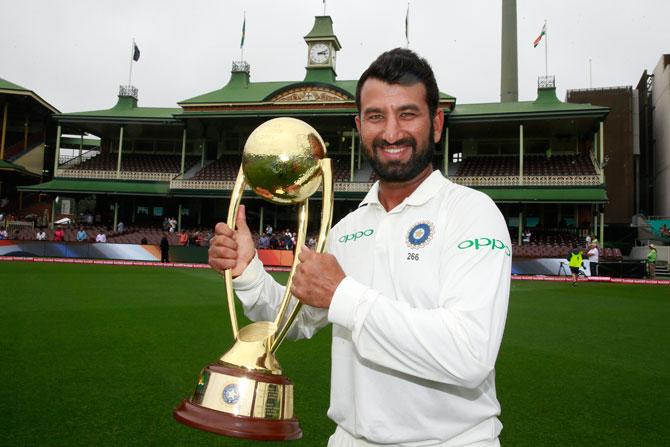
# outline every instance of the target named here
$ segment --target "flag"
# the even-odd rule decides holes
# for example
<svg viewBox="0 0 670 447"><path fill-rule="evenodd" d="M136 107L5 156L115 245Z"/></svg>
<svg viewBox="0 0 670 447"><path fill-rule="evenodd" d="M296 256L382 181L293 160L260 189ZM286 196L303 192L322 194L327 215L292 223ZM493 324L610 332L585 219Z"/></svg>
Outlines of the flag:
<svg viewBox="0 0 670 447"><path fill-rule="evenodd" d="M405 22L405 32L407 44L409 44L409 4L408 2L407 8Z"/></svg>
<svg viewBox="0 0 670 447"><path fill-rule="evenodd" d="M541 41L543 36L547 35L546 34L546 22L543 26L541 31L538 37L534 40L533 45L535 47L537 47Z"/></svg>
<svg viewBox="0 0 670 447"><path fill-rule="evenodd" d="M136 43L133 43L134 47L133 52L133 57L132 57L134 61L138 61L140 57L140 51Z"/></svg>
<svg viewBox="0 0 670 447"><path fill-rule="evenodd" d="M246 18L246 16L245 15L244 18L242 29L242 33L241 37L240 48L243 48L245 39Z"/></svg>

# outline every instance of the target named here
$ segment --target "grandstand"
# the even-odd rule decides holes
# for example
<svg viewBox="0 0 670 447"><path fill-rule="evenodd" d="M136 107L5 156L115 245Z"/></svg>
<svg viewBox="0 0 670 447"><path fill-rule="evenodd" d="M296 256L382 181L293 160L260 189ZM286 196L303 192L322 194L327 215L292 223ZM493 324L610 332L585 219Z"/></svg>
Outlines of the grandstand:
<svg viewBox="0 0 670 447"><path fill-rule="evenodd" d="M66 159L54 156L53 178L39 185L20 187L23 192L37 194L53 203L52 221L68 216L80 224L82 213L88 209L97 217L91 226L113 229L122 220L130 231L123 235L110 234L110 242L137 243L137 235L147 232L151 242L162 229L161 223L167 216L176 217L179 229L209 228L226 217L229 197L238 171L245 139L260 123L277 116L292 116L306 121L321 132L333 162L336 221L355 207L378 178L362 155L354 124L356 80L338 80L333 67L307 66L304 79L295 81L252 82L247 62L234 61L229 81L222 88L183 100L173 108L140 107L138 90L131 86L120 86L117 103L109 109L55 114L55 148L77 148L77 138L62 135L81 135L79 155ZM514 245L514 256L523 257L563 256L568 246L583 244L586 234L595 234L602 243L605 239L604 208L608 201L605 174L605 121L610 109L585 103L565 103L557 98L554 77L539 78L536 100L464 105L448 94L440 93L439 106L445 113L445 130L435 150L434 166L452 181L475 188L489 195L504 213ZM250 227L262 229L268 222L276 228L294 227L295 213L289 208L274 206L254 196L245 199ZM326 32L322 38L337 50L330 17L316 17L314 32ZM529 245L522 244L522 233L529 228L533 235ZM603 253L604 257L621 258L621 252ZM97 137L95 141L84 145L84 135Z"/></svg>

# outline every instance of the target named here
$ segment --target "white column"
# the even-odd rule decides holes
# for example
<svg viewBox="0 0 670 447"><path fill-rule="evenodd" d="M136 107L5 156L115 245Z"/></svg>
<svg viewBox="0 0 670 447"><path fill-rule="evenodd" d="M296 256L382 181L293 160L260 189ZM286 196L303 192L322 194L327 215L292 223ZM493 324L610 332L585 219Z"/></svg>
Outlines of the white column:
<svg viewBox="0 0 670 447"><path fill-rule="evenodd" d="M262 205L260 208L259 231L258 230L259 235L261 235L263 234L264 214L264 208Z"/></svg>
<svg viewBox="0 0 670 447"><path fill-rule="evenodd" d="M186 145L187 131L185 126L183 130L182 142L181 161L181 165L180 172L183 176L185 165L185 155Z"/></svg>
<svg viewBox="0 0 670 447"><path fill-rule="evenodd" d="M524 215L522 210L520 213L519 211L518 224L518 240L517 245L520 246L522 245L523 222Z"/></svg>
<svg viewBox="0 0 670 447"><path fill-rule="evenodd" d="M61 125L57 125L57 135L55 153L54 168L53 173L54 171L54 176L57 176L58 172L58 168L60 152L61 134Z"/></svg>
<svg viewBox="0 0 670 447"><path fill-rule="evenodd" d="M113 227L112 232L116 231L117 226L118 222L118 202L115 202L114 207L114 212Z"/></svg>
<svg viewBox="0 0 670 447"><path fill-rule="evenodd" d="M604 161L604 125L602 121L600 121L599 126L599 161L601 167ZM600 180L601 184L604 183L604 169L600 169Z"/></svg>
<svg viewBox="0 0 670 447"><path fill-rule="evenodd" d="M181 230L182 214L182 206L181 202L178 206L178 215L177 230L180 234Z"/></svg>
<svg viewBox="0 0 670 447"><path fill-rule="evenodd" d="M604 212L601 212L599 221L600 227L600 233L599 237L600 245L601 248L604 248Z"/></svg>
<svg viewBox="0 0 670 447"><path fill-rule="evenodd" d="M118 153L117 160L116 179L120 178L121 164L122 157L123 141L124 129L123 124L122 126L120 126L119 136Z"/></svg>
<svg viewBox="0 0 670 447"><path fill-rule="evenodd" d="M519 169L519 185L523 185L523 178L524 174L523 169L523 164L524 144L523 146L524 131L523 124L520 124L519 129L519 148L520 152Z"/></svg>

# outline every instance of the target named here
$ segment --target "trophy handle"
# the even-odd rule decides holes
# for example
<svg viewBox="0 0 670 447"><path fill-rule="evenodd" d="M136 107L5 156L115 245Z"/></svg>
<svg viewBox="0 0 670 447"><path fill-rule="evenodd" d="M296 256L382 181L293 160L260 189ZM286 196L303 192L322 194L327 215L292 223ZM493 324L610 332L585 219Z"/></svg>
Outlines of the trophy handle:
<svg viewBox="0 0 670 447"><path fill-rule="evenodd" d="M332 163L330 158L324 158L319 161L322 175L322 208L320 228L315 251L322 254L326 248L327 239L332 222L334 197L332 177ZM306 236L307 222L308 200L305 200L300 209L299 216L299 227L294 260L285 291L284 297L277 317L275 323L278 327L283 319L289 302L292 297L290 291L290 287L294 273L299 263L298 257ZM281 343L284 339L287 333L302 307L302 303L298 301L289 316L286 322L272 342L270 349L270 353L275 353Z"/></svg>
<svg viewBox="0 0 670 447"><path fill-rule="evenodd" d="M227 219L228 226L234 231L236 227L236 218L246 184L242 168L241 165L231 196ZM224 274L229 312L231 320L231 326L233 334L233 338L237 340L238 334L238 324L235 307L232 272L232 269L228 269L224 271Z"/></svg>

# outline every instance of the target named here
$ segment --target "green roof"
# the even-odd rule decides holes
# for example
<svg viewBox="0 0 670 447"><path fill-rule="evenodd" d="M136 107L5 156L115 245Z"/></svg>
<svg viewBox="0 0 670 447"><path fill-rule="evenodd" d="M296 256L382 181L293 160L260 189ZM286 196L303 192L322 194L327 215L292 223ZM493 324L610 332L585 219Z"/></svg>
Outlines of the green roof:
<svg viewBox="0 0 670 447"><path fill-rule="evenodd" d="M470 104L457 104L449 118L450 121L492 120L498 119L541 118L564 115L571 116L583 116L587 115L600 116L606 116L609 111L609 107L594 106L590 104L563 103L556 96L555 89L539 89L538 98L534 101L506 102Z"/></svg>
<svg viewBox="0 0 670 447"><path fill-rule="evenodd" d="M604 203L609 202L605 188L595 187L543 187L510 187L502 188L480 187L475 188L490 196L495 202L550 203Z"/></svg>
<svg viewBox="0 0 670 447"><path fill-rule="evenodd" d="M4 79L0 78L0 90L19 90L21 91L30 92L30 90L18 85Z"/></svg>
<svg viewBox="0 0 670 447"><path fill-rule="evenodd" d="M36 185L26 186L16 188L22 191L56 192L61 193L88 193L130 195L136 194L166 196L169 190L169 182L154 182L111 180L91 180L69 179L56 178L48 182Z"/></svg>
<svg viewBox="0 0 670 447"><path fill-rule="evenodd" d="M55 119L82 118L88 119L93 118L100 118L112 120L124 120L128 119L152 121L157 121L174 120L173 115L181 112L180 108L139 107L138 108L137 101L133 97L123 96L119 96L119 100L115 106L109 109L68 113L62 113L54 115Z"/></svg>
<svg viewBox="0 0 670 447"><path fill-rule="evenodd" d="M323 83L296 81L254 82L249 82L246 73L233 72L230 81L223 88L188 99L179 102L180 105L187 106L197 104L256 103L266 101L283 90L305 86L314 85L326 87L333 87L342 91L350 96L353 101L355 97L358 80L337 80L332 83ZM444 93L440 93L440 99L445 100L455 100L453 96Z"/></svg>
<svg viewBox="0 0 670 447"><path fill-rule="evenodd" d="M20 165L3 160L0 160L0 171L13 171L25 175L35 176L39 177L41 175L32 172Z"/></svg>
<svg viewBox="0 0 670 447"><path fill-rule="evenodd" d="M334 87L342 91L347 94L353 99L355 95L357 80L351 80L335 81L334 84L322 84L309 82L293 81L255 82L249 82L246 73L237 72L232 74L230 81L223 88L179 102L180 105L216 103L254 103L266 101L271 97L283 90L293 87L299 87L309 85L321 85L327 87Z"/></svg>
<svg viewBox="0 0 670 447"><path fill-rule="evenodd" d="M335 41L337 50L341 49L341 46L337 38L334 33L333 28L333 24L332 20L330 16L315 16L315 22L311 31L307 35L303 36L306 41L319 40L327 40L331 39Z"/></svg>
<svg viewBox="0 0 670 447"><path fill-rule="evenodd" d="M48 109L52 113L58 113L57 109L43 99L33 91L4 79L0 78L0 93L13 94L23 95L26 96L30 96L44 107Z"/></svg>

